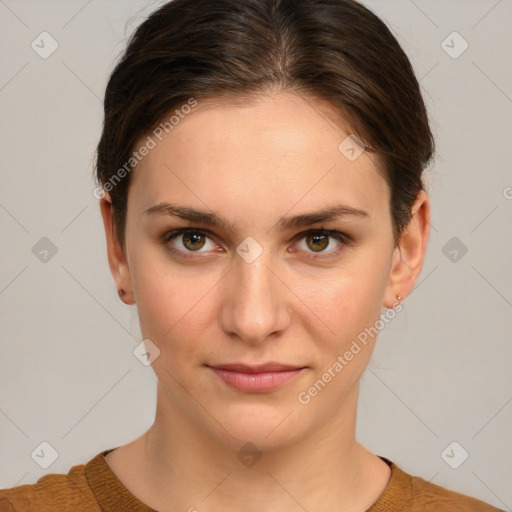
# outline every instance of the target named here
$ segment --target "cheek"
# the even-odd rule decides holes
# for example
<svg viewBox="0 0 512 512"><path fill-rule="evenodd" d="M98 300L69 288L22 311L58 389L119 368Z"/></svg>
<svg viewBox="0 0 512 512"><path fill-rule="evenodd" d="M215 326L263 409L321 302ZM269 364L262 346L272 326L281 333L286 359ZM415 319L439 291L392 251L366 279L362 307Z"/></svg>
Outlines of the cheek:
<svg viewBox="0 0 512 512"><path fill-rule="evenodd" d="M201 352L204 347L200 346L208 338L207 331L215 333L217 328L215 323L222 304L221 287L222 272L198 266L185 266L170 262L164 251L160 253L152 248L140 248L130 261L130 269L142 334L146 338L151 340L168 356L175 361ZM291 282L294 295L284 295L282 300L288 303L293 302L292 311L296 316L296 322L304 332L304 339L311 337L328 358L344 352L354 338L367 327L373 325L379 317L387 280L386 263L382 258L383 248L372 247L354 254L340 265L339 270L330 273L319 271L306 277L290 273L285 281Z"/></svg>
<svg viewBox="0 0 512 512"><path fill-rule="evenodd" d="M137 279L134 285L135 295L142 331L145 337L163 340L169 331L169 335L179 323L180 318L186 318L186 311L193 298L190 290L182 286L181 280L175 276L168 275L164 276L159 274L154 268L150 270L150 266L136 271Z"/></svg>
<svg viewBox="0 0 512 512"><path fill-rule="evenodd" d="M133 259L130 266L133 286L140 324L143 337L152 340L160 349L164 360L170 359L165 363L171 367L174 362L202 349L200 345L207 328L212 325L211 316L212 300L215 300L215 286L221 276L214 272L200 272L197 268L181 266L169 263L165 258L155 257L154 253L145 255L141 253L139 257Z"/></svg>
<svg viewBox="0 0 512 512"><path fill-rule="evenodd" d="M310 335L316 346L315 370L305 392L309 390L316 394L318 388L322 390L316 403L321 410L331 408L319 405L339 401L358 380L369 363L377 337L373 328L380 317L382 301L386 280L381 267L375 261L373 267L361 265L358 269L339 275L334 285L331 278L323 288L316 283L310 299L315 306L314 310L323 321L323 324L312 313L304 322L310 321L316 326L311 329ZM325 329L326 324L330 330Z"/></svg>
<svg viewBox="0 0 512 512"><path fill-rule="evenodd" d="M332 352L341 353L364 329L373 325L379 318L388 277L382 261L369 261L366 265L361 258L356 266L352 267L350 271L344 272L330 278L322 285L317 281L313 283L306 303L313 305L312 309L315 314L310 313L311 319L314 323L316 332L329 333L322 338L331 340L332 346L330 352L332 358ZM330 331L325 328L329 326Z"/></svg>

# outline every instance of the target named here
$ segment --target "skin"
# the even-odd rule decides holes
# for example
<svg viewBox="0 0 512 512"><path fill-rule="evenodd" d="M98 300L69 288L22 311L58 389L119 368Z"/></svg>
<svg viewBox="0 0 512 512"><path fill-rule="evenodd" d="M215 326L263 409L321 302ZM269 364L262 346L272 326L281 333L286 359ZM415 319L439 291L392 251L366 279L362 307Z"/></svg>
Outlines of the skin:
<svg viewBox="0 0 512 512"><path fill-rule="evenodd" d="M227 100L201 101L134 169L129 191L125 251L119 245L113 229L111 202L108 193L100 202L106 235L109 264L117 287L127 292L122 301L137 306L143 336L159 347L160 355L151 363L158 379L155 423L142 436L105 457L113 472L138 499L161 512L178 510L219 511L319 511L360 512L369 508L386 488L391 474L388 465L357 442L355 432L359 380L368 363L375 344L375 336L307 405L298 402L298 393L305 391L347 350L358 334L376 323L384 307L391 308L410 293L422 268L429 233L430 209L428 196L422 190L415 201L412 218L396 247L393 240L389 188L381 173L378 159L367 151L351 162L337 147L352 132L345 122L334 123L330 106L287 92L269 94L243 104ZM270 362L271 360L307 368L281 389L264 393L245 393L226 386L205 364ZM170 216L144 214L145 209L165 201L214 212L235 224L233 232ZM275 226L281 217L313 212L338 203L367 211L368 218L352 216L283 231ZM328 247L307 240L307 229L335 229L350 236L351 243L343 245L331 236ZM164 234L184 226L210 231L211 235L185 246L183 235L163 243ZM235 250L249 235L264 249L260 256L249 264ZM237 452L250 441L262 457L250 468L241 462ZM203 257L187 259L193 253L196 246ZM173 255L165 246L180 250L184 256ZM328 255L321 259L307 259L316 255Z"/></svg>

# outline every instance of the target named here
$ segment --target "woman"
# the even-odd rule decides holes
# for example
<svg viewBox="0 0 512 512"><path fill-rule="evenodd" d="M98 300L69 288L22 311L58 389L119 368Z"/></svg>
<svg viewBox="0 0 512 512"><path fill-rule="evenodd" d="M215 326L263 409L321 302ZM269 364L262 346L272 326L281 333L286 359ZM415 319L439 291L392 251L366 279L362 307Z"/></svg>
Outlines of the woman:
<svg viewBox="0 0 512 512"><path fill-rule="evenodd" d="M273 511L497 511L492 506L409 475L385 457L373 454L356 441L355 430L359 381L369 361L380 325L400 312L402 302L412 290L422 268L430 227L430 206L421 175L433 156L434 142L418 84L408 58L383 22L355 0L175 0L158 9L139 27L110 78L105 95L105 121L97 153L98 196L105 229L110 267L122 301L137 305L145 351L139 355L152 365L158 379L156 418L149 430L129 444L102 452L86 464L74 466L67 475L47 475L34 484L0 491L0 510L216 511L220 510Z"/></svg>

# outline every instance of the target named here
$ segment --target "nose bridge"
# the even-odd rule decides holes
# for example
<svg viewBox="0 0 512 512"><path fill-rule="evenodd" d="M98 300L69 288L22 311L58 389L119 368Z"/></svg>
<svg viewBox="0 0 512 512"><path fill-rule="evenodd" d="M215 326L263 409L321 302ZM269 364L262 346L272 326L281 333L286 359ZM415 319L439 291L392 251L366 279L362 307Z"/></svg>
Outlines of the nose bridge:
<svg viewBox="0 0 512 512"><path fill-rule="evenodd" d="M222 319L223 328L230 334L235 334L241 339L247 342L255 343L263 341L268 336L285 328L289 319L286 303L288 298L284 296L283 286L272 270L271 253L264 250L256 259L246 258L242 255L234 260L234 265L229 284L230 289L226 300L223 304ZM241 249L245 248L242 243ZM253 249L249 248L249 252Z"/></svg>

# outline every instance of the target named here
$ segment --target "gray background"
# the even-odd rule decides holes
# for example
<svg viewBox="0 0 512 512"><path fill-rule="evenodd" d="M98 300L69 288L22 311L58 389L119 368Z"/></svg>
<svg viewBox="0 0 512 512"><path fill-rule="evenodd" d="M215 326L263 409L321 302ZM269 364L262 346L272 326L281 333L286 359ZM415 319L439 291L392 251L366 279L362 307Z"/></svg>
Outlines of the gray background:
<svg viewBox="0 0 512 512"><path fill-rule="evenodd" d="M56 1L0 0L0 109L1 153L0 223L1 233L0 304L2 323L0 370L0 488L32 483L46 473L66 473L72 465L84 463L100 451L124 444L143 433L153 423L157 378L131 353L141 340L135 306L126 306L118 299L108 266L103 229L91 174L94 152L102 124L102 99L107 78L131 31L162 1L90 0ZM512 165L512 74L510 55L512 44L512 0L374 0L364 2L386 21L410 57L424 91L438 145L437 159L425 177L433 208L432 231L423 272L413 293L405 300L403 311L381 332L374 356L362 380L358 427L358 439L373 452L388 457L405 470L440 485L480 498L510 512L512 505L512 380L510 366L512 355ZM58 458L45 470L30 456L45 440L58 452ZM30 45L45 30L60 46L45 60ZM42 262L40 250L46 236L58 250ZM470 44L466 51L455 59L463 44L456 31ZM463 459L464 449L470 456L456 469L451 468Z"/></svg>

